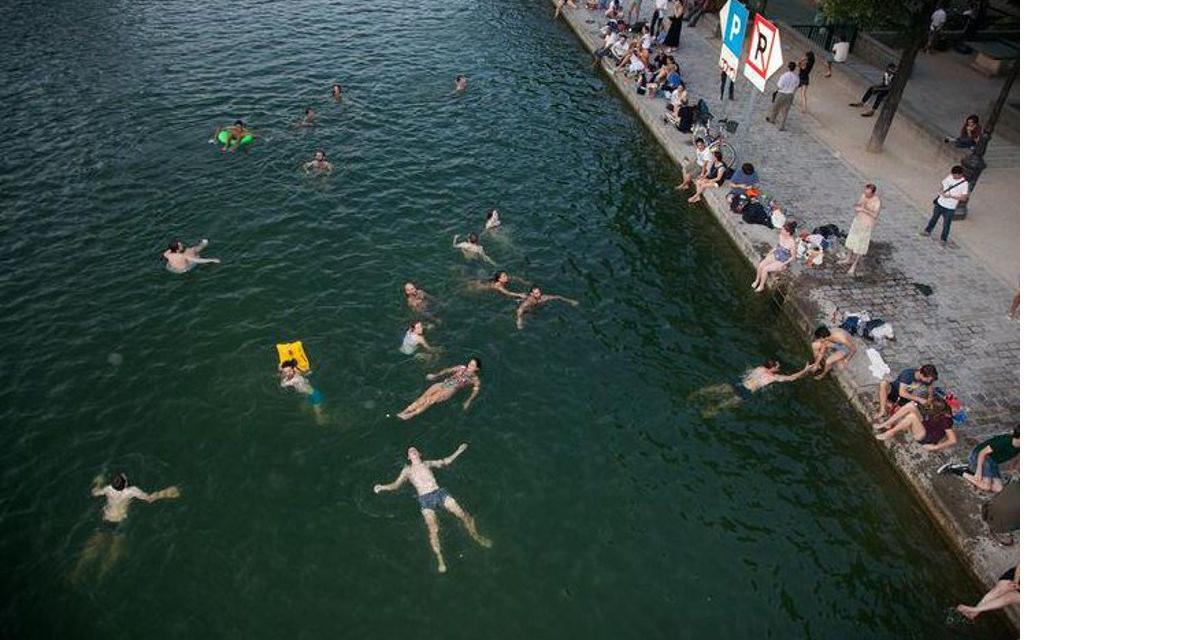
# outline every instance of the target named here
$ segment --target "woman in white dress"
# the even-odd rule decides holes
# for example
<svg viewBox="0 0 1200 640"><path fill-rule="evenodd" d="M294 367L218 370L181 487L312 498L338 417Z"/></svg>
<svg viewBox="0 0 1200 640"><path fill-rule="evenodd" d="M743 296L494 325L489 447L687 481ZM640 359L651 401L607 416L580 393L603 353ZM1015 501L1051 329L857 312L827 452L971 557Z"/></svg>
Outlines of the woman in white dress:
<svg viewBox="0 0 1200 640"><path fill-rule="evenodd" d="M849 264L848 274L853 276L860 259L867 253L873 229L881 209L881 200L876 194L876 186L868 183L854 208L856 214L845 242L845 246L850 253L840 264Z"/></svg>

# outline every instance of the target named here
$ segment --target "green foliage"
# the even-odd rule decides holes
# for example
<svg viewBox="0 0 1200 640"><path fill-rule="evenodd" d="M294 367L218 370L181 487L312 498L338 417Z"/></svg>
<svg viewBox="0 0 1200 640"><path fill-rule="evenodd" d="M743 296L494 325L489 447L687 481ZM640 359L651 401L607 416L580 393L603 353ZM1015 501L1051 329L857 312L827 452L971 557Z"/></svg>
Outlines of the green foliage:
<svg viewBox="0 0 1200 640"><path fill-rule="evenodd" d="M855 23L866 29L892 29L910 24L915 14L923 14L927 3L920 0L823 0L820 4L820 10L830 21Z"/></svg>

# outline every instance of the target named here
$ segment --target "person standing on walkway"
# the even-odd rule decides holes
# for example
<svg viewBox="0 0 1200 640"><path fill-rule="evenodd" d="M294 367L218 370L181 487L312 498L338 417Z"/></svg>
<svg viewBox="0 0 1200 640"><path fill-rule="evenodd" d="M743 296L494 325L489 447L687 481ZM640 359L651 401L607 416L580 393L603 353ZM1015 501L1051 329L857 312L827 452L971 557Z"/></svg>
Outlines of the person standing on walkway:
<svg viewBox="0 0 1200 640"><path fill-rule="evenodd" d="M670 0L654 0L655 5L655 9L651 17L650 26L653 37L657 37L668 14L668 9L670 4Z"/></svg>
<svg viewBox="0 0 1200 640"><path fill-rule="evenodd" d="M873 229L882 207L881 200L878 196L876 185L870 183L864 186L864 190L854 207L855 217L851 225L849 233L844 244L851 255L839 263L850 265L847 271L847 275L855 275L856 268L861 258L867 254Z"/></svg>
<svg viewBox="0 0 1200 640"><path fill-rule="evenodd" d="M777 125L780 131L784 130L787 117L794 99L796 90L800 85L800 78L796 71L797 66L795 62L787 62L787 72L780 75L777 81L777 87L769 115L766 117L766 121Z"/></svg>
<svg viewBox="0 0 1200 640"><path fill-rule="evenodd" d="M848 106L857 107L863 107L874 95L874 102L868 111L861 113L862 117L871 117L879 107L890 92L890 86L893 80L896 69L896 64L889 63L886 68L883 74L881 83L869 87L858 102L852 103Z"/></svg>
<svg viewBox="0 0 1200 640"><path fill-rule="evenodd" d="M937 44L947 19L947 13L942 6L938 5L931 16L931 20L928 38L924 50L925 53L932 53Z"/></svg>
<svg viewBox="0 0 1200 640"><path fill-rule="evenodd" d="M807 113L807 88L810 82L810 75L815 64L815 56L812 51L807 51L798 63L797 72L799 83L798 93L801 101L801 113Z"/></svg>
<svg viewBox="0 0 1200 640"><path fill-rule="evenodd" d="M964 168L956 164L949 175L941 182L942 188L933 202L933 214L921 235L929 236L940 218L944 220L940 238L943 246L946 246L949 236L954 213L959 203L966 201L969 196L969 187Z"/></svg>
<svg viewBox="0 0 1200 640"><path fill-rule="evenodd" d="M679 47L682 27L683 26L684 6L682 0L675 0L672 8L667 31L663 44L668 53L672 53Z"/></svg>

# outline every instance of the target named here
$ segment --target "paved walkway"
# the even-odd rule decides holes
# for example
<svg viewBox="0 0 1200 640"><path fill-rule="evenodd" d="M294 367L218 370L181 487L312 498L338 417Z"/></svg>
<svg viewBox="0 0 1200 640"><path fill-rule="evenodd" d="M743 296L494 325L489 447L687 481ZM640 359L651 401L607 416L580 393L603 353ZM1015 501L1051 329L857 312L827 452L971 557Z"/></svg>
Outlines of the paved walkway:
<svg viewBox="0 0 1200 640"><path fill-rule="evenodd" d="M928 217L933 190L945 172L945 167L921 179L927 187L919 198L908 198L889 173L877 173L872 166L857 167L816 133L832 135L824 125L808 121L793 109L787 132L781 134L762 120L770 103L769 94L759 99L748 130L740 130L735 140L742 161L754 162L766 189L808 228L830 222L848 229L855 201L867 181L878 183L885 206L858 279L851 279L830 265L810 270L798 264L787 277L773 282L776 298L799 326L807 330L825 321L833 310L866 310L893 323L898 338L881 349L894 374L903 368L933 362L942 374L939 385L958 394L970 411L970 421L961 435L963 442L949 454L930 454L906 441L886 445L885 452L956 545L980 583L989 585L1016 561L1016 548L999 546L988 537L978 512L983 498L956 478L937 476L933 472L944 460L963 459L977 441L1012 428L1019 422L1019 324L1005 318L1013 290L953 239L949 248L917 235ZM684 29L681 49L676 55L693 99L704 98L718 113L716 64L718 43L706 36L714 29L703 22L695 29ZM691 152L687 136L662 123L663 101L637 96L630 80L614 76L612 81L673 158L681 159ZM705 194L711 212L751 263L756 263L774 242L776 234L762 227L746 225L727 213L723 191ZM878 381L868 372L865 354L834 376L861 413L873 412ZM599 46L600 13L568 9L565 17L589 50ZM738 100L728 112L740 119L751 87L741 80ZM931 284L935 293L927 297L917 292L914 283ZM864 424L864 446L878 446ZM818 108L810 102L818 116L829 107Z"/></svg>

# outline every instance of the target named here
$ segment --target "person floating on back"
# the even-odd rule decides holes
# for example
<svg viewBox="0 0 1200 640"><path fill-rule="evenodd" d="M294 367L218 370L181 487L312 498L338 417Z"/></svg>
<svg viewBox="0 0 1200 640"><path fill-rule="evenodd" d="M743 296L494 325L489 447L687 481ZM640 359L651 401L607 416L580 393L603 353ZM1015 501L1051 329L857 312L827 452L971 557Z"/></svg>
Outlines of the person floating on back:
<svg viewBox="0 0 1200 640"><path fill-rule="evenodd" d="M518 329L522 329L524 323L523 319L525 314L544 303L551 301L558 300L564 301L573 306L578 306L579 302L563 296L544 294L539 287L533 286L530 291L522 300L519 304L516 313L516 324Z"/></svg>
<svg viewBox="0 0 1200 640"><path fill-rule="evenodd" d="M436 373L426 375L426 380L433 381L446 376L444 380L439 381L432 385L417 399L395 416L402 420L408 420L426 410L431 406L448 400L461 389L470 386L474 388L462 407L464 411L468 410L472 402L478 394L481 388L481 383L478 375L481 369L481 362L479 358L473 356L466 364L448 368Z"/></svg>
<svg viewBox="0 0 1200 640"><path fill-rule="evenodd" d="M95 497L104 497L106 501L102 514L102 527L91 536L85 546L83 554L69 577L70 583L78 583L90 565L98 558L104 557L100 570L101 578L110 569L120 557L123 547L123 535L120 528L127 518L130 505L134 499L152 503L162 499L171 499L180 497L179 488L172 486L150 494L135 486L131 486L125 473L117 472L108 485L102 485L102 476L96 476L90 494Z"/></svg>
<svg viewBox="0 0 1200 640"><path fill-rule="evenodd" d="M488 549L493 545L490 540L478 533L475 521L444 488L440 487L432 473L432 469L446 467L455 461L467 448L467 444L463 443L447 458L424 462L419 451L414 447L410 447L407 451L408 464L404 467L394 481L388 484L377 484L372 488L375 494L399 489L406 481L411 483L416 491L418 503L428 531L430 545L436 557L438 573L445 573L447 569L440 544L439 527L436 510L440 507L445 509L461 520L469 535L481 546Z"/></svg>
<svg viewBox="0 0 1200 640"><path fill-rule="evenodd" d="M199 255L208 245L208 239L202 239L199 244L185 249L181 241L177 240L172 241L162 255L166 262L166 269L173 273L186 273L199 264L218 264L221 260L213 258L203 258Z"/></svg>

